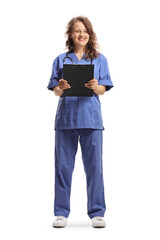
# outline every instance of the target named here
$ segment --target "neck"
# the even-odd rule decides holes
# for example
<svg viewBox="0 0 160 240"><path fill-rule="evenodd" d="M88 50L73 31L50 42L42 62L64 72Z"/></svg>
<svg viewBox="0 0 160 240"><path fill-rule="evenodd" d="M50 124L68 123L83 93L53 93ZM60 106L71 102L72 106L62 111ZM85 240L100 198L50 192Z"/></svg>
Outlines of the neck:
<svg viewBox="0 0 160 240"><path fill-rule="evenodd" d="M83 55L85 52L85 47L83 47L75 46L74 51L76 54Z"/></svg>

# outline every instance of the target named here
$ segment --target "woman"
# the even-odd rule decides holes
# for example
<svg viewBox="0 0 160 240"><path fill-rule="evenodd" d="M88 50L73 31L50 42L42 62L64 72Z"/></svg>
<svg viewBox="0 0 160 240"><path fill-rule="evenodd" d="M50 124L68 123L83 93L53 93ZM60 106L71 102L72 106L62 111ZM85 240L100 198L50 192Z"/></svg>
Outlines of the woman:
<svg viewBox="0 0 160 240"><path fill-rule="evenodd" d="M92 227L105 227L104 215L106 207L105 206L102 162L102 130L104 130L101 112L101 106L98 94L99 95L103 95L105 91L110 90L113 86L110 76L107 60L105 56L97 51L96 35L93 30L91 22L85 17L80 16L70 20L66 31L67 37L66 46L68 49L68 57L72 58L75 64L90 64L91 60L94 65L94 78L86 83L85 87L93 90L93 97L73 97L63 97L64 89L72 88L63 77L63 60L67 53L60 54L53 62L52 74L47 88L54 91L55 95L60 97L58 104L55 121L55 190L54 213L57 218L53 223L53 227L64 227L67 225L67 221L70 211L70 195L72 174L73 172L78 143L78 138L80 142L82 153L82 157L87 181L88 215L92 221ZM70 59L65 58L65 64L71 64Z"/></svg>

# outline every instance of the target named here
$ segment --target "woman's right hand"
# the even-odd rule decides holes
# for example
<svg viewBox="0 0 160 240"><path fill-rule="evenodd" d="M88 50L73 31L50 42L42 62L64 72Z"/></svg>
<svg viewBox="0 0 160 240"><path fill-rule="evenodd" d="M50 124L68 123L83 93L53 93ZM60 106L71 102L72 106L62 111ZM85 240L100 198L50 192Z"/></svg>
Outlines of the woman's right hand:
<svg viewBox="0 0 160 240"><path fill-rule="evenodd" d="M60 79L58 83L59 88L62 90L66 89L71 88L71 87L66 80L62 79Z"/></svg>

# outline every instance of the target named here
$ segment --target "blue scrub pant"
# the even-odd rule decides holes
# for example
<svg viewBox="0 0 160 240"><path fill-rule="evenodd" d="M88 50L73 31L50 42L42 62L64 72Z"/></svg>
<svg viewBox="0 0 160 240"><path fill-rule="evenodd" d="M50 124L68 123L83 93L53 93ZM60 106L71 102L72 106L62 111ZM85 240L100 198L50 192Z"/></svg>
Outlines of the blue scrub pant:
<svg viewBox="0 0 160 240"><path fill-rule="evenodd" d="M87 183L87 203L88 215L91 219L96 216L100 216L103 217L106 209L104 195L103 171L102 160L102 130L92 129L71 129L67 130L56 130L55 133L55 191L54 208L54 212L55 216L63 216L67 218L70 212L70 196L72 175L74 167L78 144L78 139L80 142L82 153L82 157Z"/></svg>

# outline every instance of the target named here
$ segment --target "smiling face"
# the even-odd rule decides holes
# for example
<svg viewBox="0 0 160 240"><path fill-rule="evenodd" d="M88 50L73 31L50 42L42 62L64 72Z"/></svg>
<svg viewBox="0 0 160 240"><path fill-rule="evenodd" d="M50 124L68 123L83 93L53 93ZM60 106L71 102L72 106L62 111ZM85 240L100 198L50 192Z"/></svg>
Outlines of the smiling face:
<svg viewBox="0 0 160 240"><path fill-rule="evenodd" d="M89 40L89 33L88 35L87 30L86 28L82 22L77 22L75 23L74 23L72 31L71 37L74 43L75 47L85 47Z"/></svg>

